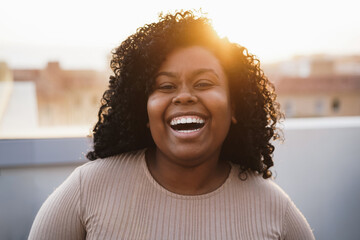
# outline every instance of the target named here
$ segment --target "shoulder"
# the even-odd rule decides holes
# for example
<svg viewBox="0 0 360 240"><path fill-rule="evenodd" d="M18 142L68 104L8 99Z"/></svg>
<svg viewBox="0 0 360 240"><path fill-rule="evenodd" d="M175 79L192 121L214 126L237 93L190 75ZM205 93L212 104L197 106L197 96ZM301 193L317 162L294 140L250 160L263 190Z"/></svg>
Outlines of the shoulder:
<svg viewBox="0 0 360 240"><path fill-rule="evenodd" d="M264 179L261 174L259 174L255 172L250 171L246 171L246 172L240 174L240 178L238 173L236 176L234 180L236 184L250 192L257 195L261 195L264 199L265 197L272 198L276 198L280 201L284 202L286 205L286 202L291 201L289 197L281 187L275 182L273 178ZM239 171L236 172L239 173Z"/></svg>
<svg viewBox="0 0 360 240"><path fill-rule="evenodd" d="M77 173L82 205L83 206L87 206L90 202L102 205L101 204L102 198L99 196L106 196L106 198L116 198L133 187L135 182L144 175L143 164L144 164L145 150L140 150L131 152L124 153L114 156L89 162L79 167L75 170Z"/></svg>
<svg viewBox="0 0 360 240"><path fill-rule="evenodd" d="M264 211L270 216L276 216L278 223L282 222L285 216L288 206L291 201L288 195L271 178L265 179L262 176L262 175L255 172L248 171L240 174L240 178L238 174L234 174L232 180L233 182L232 187L237 193L241 193L242 198L244 198L247 206L250 208L260 208Z"/></svg>
<svg viewBox="0 0 360 240"><path fill-rule="evenodd" d="M253 172L249 174L249 182L251 182L259 188L264 194L268 194L277 196L283 200L284 201L290 201L290 198L286 192L276 183L274 178L270 178L264 179L261 174L258 174Z"/></svg>
<svg viewBox="0 0 360 240"><path fill-rule="evenodd" d="M94 184L94 182L101 183L105 183L109 181L115 181L116 179L120 180L129 176L134 175L142 169L141 166L143 162L145 155L145 149L136 151L124 153L106 158L97 160L90 162L86 163L75 170L78 174L81 182L81 185Z"/></svg>
<svg viewBox="0 0 360 240"><path fill-rule="evenodd" d="M145 151L145 149L144 149L136 151L128 152L113 156L88 162L81 166L76 169L77 171L81 172L82 175L93 174L93 173L98 174L105 173L114 169L124 168L129 169L137 167L137 165L140 165L144 157Z"/></svg>
<svg viewBox="0 0 360 240"><path fill-rule="evenodd" d="M314 239L310 226L305 218L290 198L279 185L276 184L272 178L265 179L259 174L252 172L246 172L247 178L245 181L238 178L237 183L242 189L244 194L248 196L247 198L250 206L254 208L259 208L266 216L272 216L272 224L278 228L281 236L285 236L286 239Z"/></svg>

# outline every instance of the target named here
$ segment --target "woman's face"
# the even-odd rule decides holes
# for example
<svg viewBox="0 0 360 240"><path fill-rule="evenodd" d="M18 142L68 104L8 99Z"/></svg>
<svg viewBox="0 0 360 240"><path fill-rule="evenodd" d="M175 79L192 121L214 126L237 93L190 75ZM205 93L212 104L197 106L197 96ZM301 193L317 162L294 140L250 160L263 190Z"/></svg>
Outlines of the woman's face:
<svg viewBox="0 0 360 240"><path fill-rule="evenodd" d="M227 78L217 58L209 51L203 47L195 46L177 49L168 55L162 64L157 74L154 90L148 99L147 108L151 133L157 147L157 151L167 158L186 166L196 165L210 158L218 158L222 144L228 133L231 120L231 106L229 92L229 88Z"/></svg>

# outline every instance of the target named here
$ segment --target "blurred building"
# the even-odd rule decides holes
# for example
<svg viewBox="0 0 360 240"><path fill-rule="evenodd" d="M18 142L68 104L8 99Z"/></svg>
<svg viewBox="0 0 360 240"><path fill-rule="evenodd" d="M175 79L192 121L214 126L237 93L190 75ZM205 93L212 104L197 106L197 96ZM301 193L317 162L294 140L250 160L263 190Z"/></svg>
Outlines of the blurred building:
<svg viewBox="0 0 360 240"><path fill-rule="evenodd" d="M58 62L49 62L45 69L19 69L9 70L5 63L0 63L0 129L5 124L7 129L10 124L18 128L24 124L23 118L27 119L28 125L41 127L48 126L93 125L96 121L101 97L107 86L110 73L91 70L63 70ZM299 56L292 59L271 65L264 65L264 71L275 85L281 107L287 117L351 116L360 115L360 56L338 56L317 55L313 56Z"/></svg>
<svg viewBox="0 0 360 240"><path fill-rule="evenodd" d="M277 84L278 99L287 117L312 117L335 116L351 116L360 115L360 76L332 75L328 76L310 76L306 78L292 77L284 77L279 80Z"/></svg>
<svg viewBox="0 0 360 240"><path fill-rule="evenodd" d="M38 117L38 122L39 126L50 126L87 125L91 125L95 123L98 109L100 105L100 99L108 83L109 73L90 70L63 70L58 62L49 62L45 69L16 69L12 70L13 79L14 83L34 83L36 89Z"/></svg>
<svg viewBox="0 0 360 240"><path fill-rule="evenodd" d="M312 117L335 116L351 116L360 115L360 56L347 56L339 57L323 55L314 55L316 56L296 57L291 60L265 67L264 71L275 84L276 90L281 107L287 117Z"/></svg>

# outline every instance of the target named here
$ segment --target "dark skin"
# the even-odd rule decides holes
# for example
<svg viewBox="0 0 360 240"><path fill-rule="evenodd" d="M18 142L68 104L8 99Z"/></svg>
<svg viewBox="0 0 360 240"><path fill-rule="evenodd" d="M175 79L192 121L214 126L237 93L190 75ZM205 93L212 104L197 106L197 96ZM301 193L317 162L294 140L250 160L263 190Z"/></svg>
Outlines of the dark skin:
<svg viewBox="0 0 360 240"><path fill-rule="evenodd" d="M220 187L226 180L230 171L230 165L224 161L218 161L215 157L214 161L208 161L204 164L192 167L180 166L177 164L173 164L166 160L156 157L156 150L152 149L146 153L147 164L151 174L158 183L168 190L175 193L183 195L196 195L205 194L213 191Z"/></svg>
<svg viewBox="0 0 360 240"><path fill-rule="evenodd" d="M227 78L217 58L205 48L197 46L177 49L168 55L166 59L160 67L156 78L155 91L149 96L148 105L149 126L157 149L147 151L146 158L149 170L156 181L165 188L172 192L185 195L197 195L211 192L220 187L226 180L230 171L230 165L225 161L219 160L221 147L227 135L232 119L232 111ZM179 128L185 124L195 124L185 129Z"/></svg>

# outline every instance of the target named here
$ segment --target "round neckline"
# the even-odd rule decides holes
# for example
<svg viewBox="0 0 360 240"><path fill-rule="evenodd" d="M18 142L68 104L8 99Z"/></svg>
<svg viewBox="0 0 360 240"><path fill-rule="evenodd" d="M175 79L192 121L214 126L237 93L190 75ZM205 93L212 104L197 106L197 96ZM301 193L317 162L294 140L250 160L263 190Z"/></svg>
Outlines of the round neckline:
<svg viewBox="0 0 360 240"><path fill-rule="evenodd" d="M155 188L168 196L179 199L183 199L192 200L200 199L209 198L221 192L226 186L230 184L232 177L230 177L234 175L234 167L231 162L230 164L230 171L224 183L214 190L210 192L202 194L196 195L184 195L180 194L170 191L158 183L153 177L148 168L145 157L146 149L142 152L141 160L141 164L143 168L145 174L148 179Z"/></svg>

